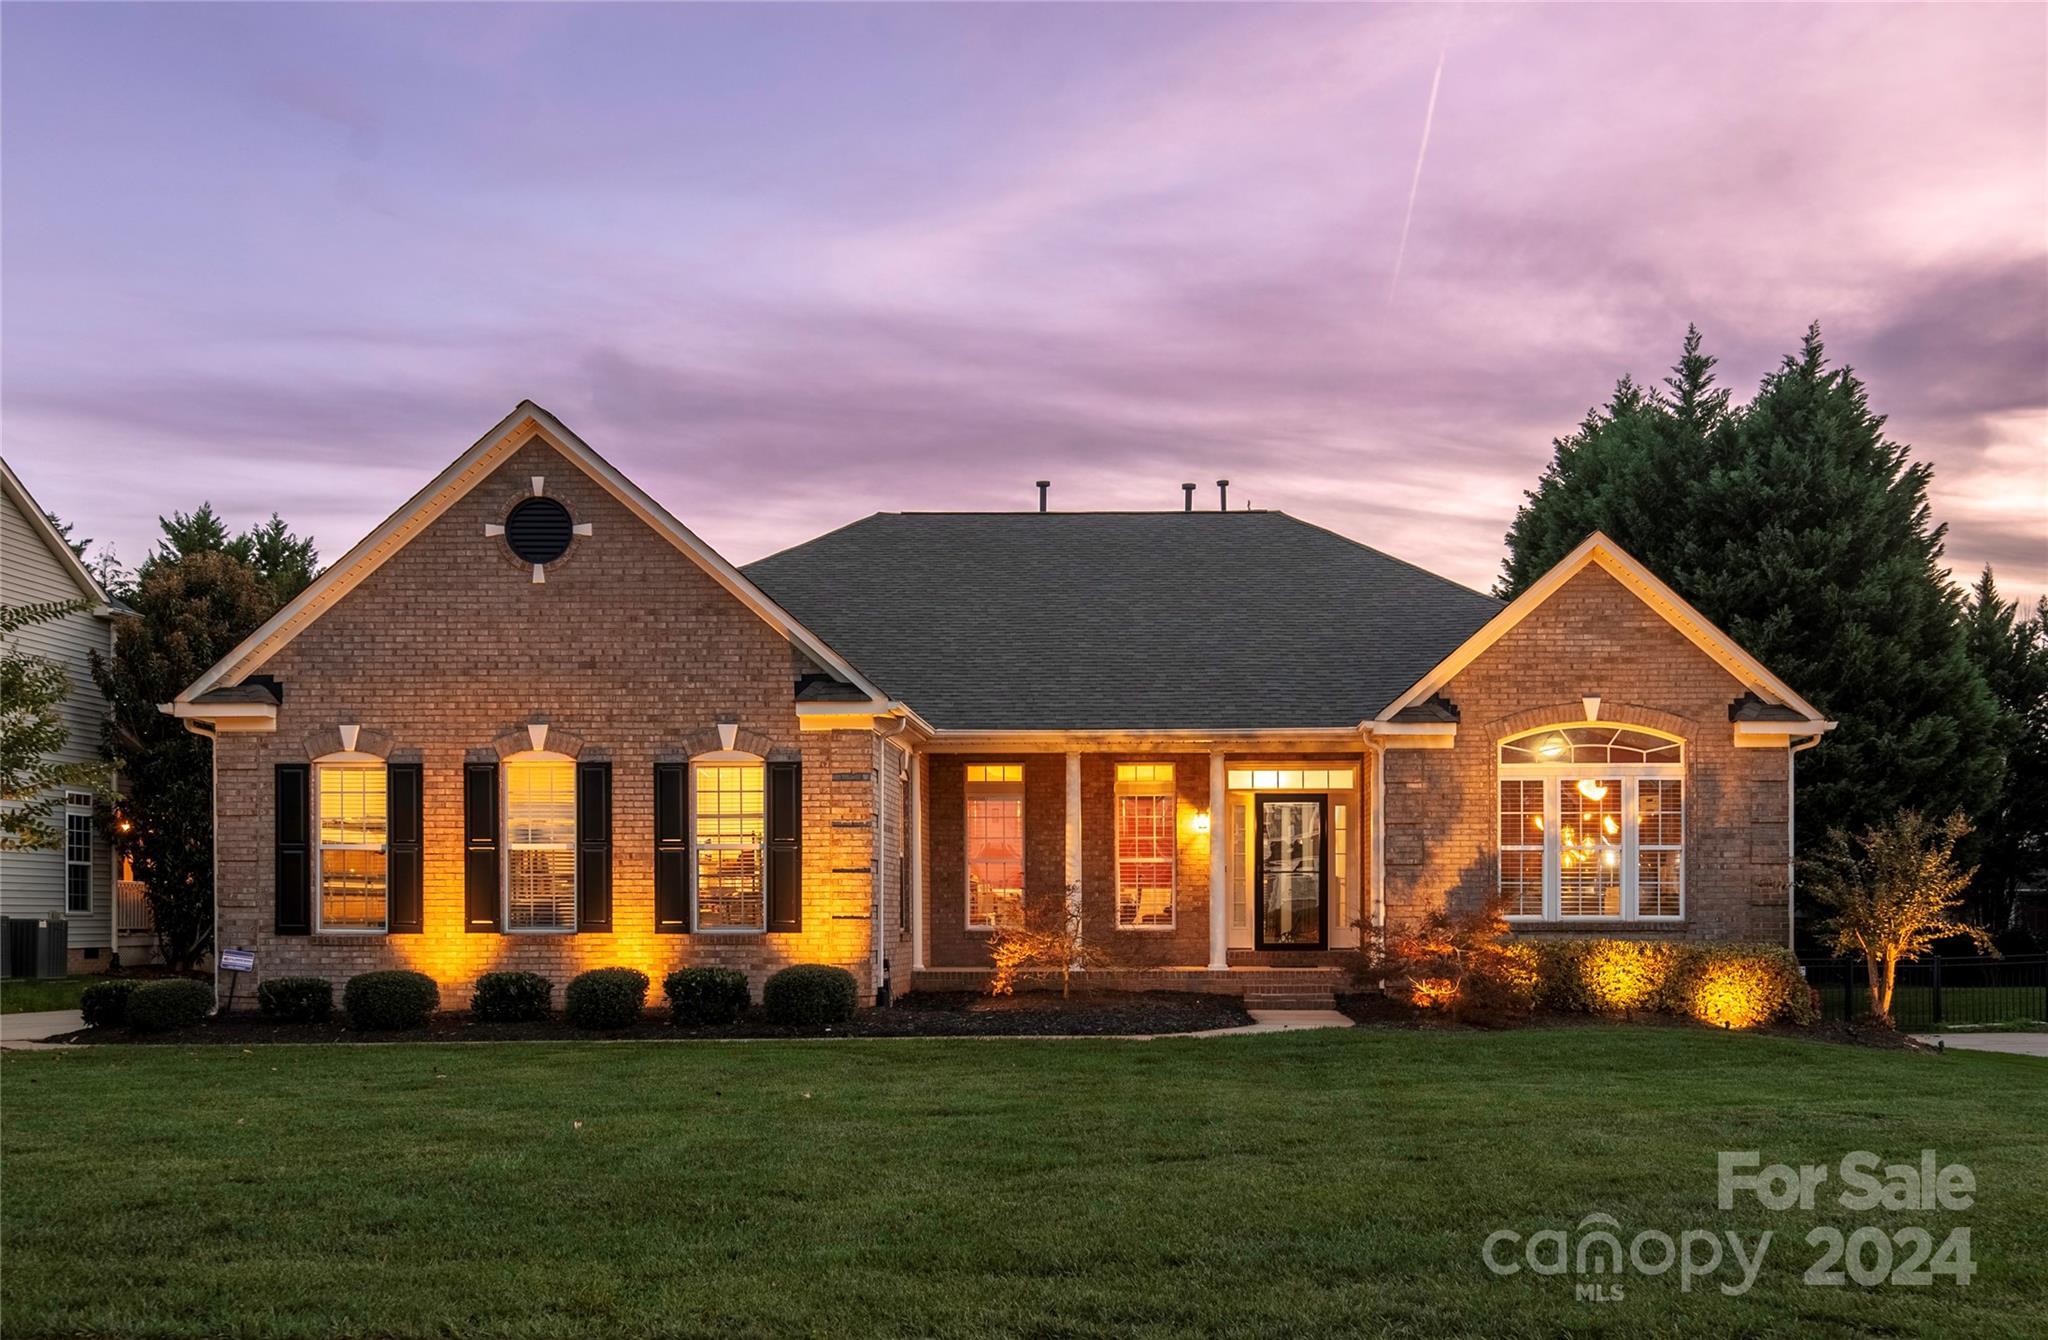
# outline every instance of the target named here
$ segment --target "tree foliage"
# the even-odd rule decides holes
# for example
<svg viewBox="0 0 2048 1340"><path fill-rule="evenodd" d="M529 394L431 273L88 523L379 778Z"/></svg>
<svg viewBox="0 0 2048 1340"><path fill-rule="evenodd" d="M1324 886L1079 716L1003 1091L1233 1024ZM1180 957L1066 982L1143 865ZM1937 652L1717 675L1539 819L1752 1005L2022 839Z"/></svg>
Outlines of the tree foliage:
<svg viewBox="0 0 2048 1340"><path fill-rule="evenodd" d="M2014 925L2018 891L2037 884L2048 870L2048 599L2038 601L2030 618L2020 618L2018 603L2002 599L1989 565L1964 601L1966 646L1984 677L2001 714L2000 740L2006 763L2000 787L1977 821L1978 874L1970 896L1974 913L1987 925L2000 930Z"/></svg>
<svg viewBox="0 0 2048 1340"><path fill-rule="evenodd" d="M206 501L196 511L158 518L163 538L142 565L137 579L145 579L157 568L200 553L223 553L248 567L277 607L302 592L318 572L318 557L313 538L294 535L278 514L238 535L231 536L225 523Z"/></svg>
<svg viewBox="0 0 2048 1340"><path fill-rule="evenodd" d="M1891 821L1868 829L1853 840L1840 828L1831 832L1826 848L1810 862L1805 884L1828 914L1819 928L1837 954L1859 956L1866 962L1872 1013L1888 1023L1898 962L1927 953L1940 938L1963 936L1992 952L1990 937L1979 927L1956 919L1974 871L1962 868L1954 858L1957 845L1971 828L1959 812L1939 824L1912 810L1901 810Z"/></svg>
<svg viewBox="0 0 2048 1340"><path fill-rule="evenodd" d="M1829 368L1817 325L1743 406L1718 387L1698 330L1689 330L1680 359L1660 390L1623 378L1611 399L1556 445L1553 459L1511 526L1499 595L1518 595L1595 529L1604 531L1840 725L1820 748L1799 754L1799 826L1805 831L1867 827L1904 806L1980 813L1999 786L1998 709L1964 643L1959 598L1940 565L1945 528L1931 523L1927 497L1930 468L1890 439L1851 368Z"/></svg>
<svg viewBox="0 0 2048 1340"><path fill-rule="evenodd" d="M211 761L208 742L187 732L180 721L157 711L269 616L276 602L247 566L225 552L198 551L178 559L152 562L133 595L136 617L120 621L112 658L94 656L94 674L110 704L109 744L122 761L128 790L121 803L127 831L116 828L115 844L134 861L136 876L146 885L160 951L172 968L190 967L209 945L213 921Z"/></svg>
<svg viewBox="0 0 2048 1340"><path fill-rule="evenodd" d="M73 687L62 667L21 647L18 636L22 630L91 609L85 601L0 606L0 747L0 850L55 850L62 846L63 834L54 817L67 789L105 792L108 770L104 762L56 762L70 738L60 712Z"/></svg>

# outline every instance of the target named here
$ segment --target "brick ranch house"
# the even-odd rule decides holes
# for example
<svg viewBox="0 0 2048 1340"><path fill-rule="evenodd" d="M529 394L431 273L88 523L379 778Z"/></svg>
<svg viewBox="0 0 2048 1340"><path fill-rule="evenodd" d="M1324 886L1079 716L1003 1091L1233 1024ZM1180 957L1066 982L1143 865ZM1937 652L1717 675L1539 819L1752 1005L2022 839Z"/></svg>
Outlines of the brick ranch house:
<svg viewBox="0 0 2048 1340"><path fill-rule="evenodd" d="M263 975L421 968L457 1003L485 970L531 968L559 982L591 966L732 965L753 980L798 961L844 965L873 993L978 984L1002 920L1078 898L1086 938L1115 961L1093 983L1265 995L1327 991L1366 928L1505 890L1521 932L1785 942L1790 938L1793 756L1833 724L1606 538L1595 534L1515 602L1505 605L1320 528L1276 512L878 514L740 570L722 558L546 411L526 401L165 709L214 741L218 945L254 949Z"/></svg>

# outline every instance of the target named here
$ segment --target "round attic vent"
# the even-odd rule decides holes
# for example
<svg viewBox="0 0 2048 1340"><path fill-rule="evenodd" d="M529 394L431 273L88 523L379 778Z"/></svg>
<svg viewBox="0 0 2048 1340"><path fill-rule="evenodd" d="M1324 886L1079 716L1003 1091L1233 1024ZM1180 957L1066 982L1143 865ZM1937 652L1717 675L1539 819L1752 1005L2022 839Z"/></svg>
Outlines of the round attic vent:
<svg viewBox="0 0 2048 1340"><path fill-rule="evenodd" d="M567 551L572 539L572 518L564 505L553 498L542 496L522 500L510 511L505 524L505 539L514 554L524 562L543 565L558 559Z"/></svg>

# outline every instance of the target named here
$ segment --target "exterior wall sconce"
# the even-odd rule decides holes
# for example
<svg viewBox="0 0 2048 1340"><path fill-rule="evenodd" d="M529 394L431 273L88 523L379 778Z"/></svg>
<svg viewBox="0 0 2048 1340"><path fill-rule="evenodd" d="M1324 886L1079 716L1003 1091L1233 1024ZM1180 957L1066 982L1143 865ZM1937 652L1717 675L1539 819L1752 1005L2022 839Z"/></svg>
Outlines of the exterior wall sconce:
<svg viewBox="0 0 2048 1340"><path fill-rule="evenodd" d="M1210 832L1211 822L1210 814L1206 811L1193 813L1190 819L1190 830L1201 835Z"/></svg>

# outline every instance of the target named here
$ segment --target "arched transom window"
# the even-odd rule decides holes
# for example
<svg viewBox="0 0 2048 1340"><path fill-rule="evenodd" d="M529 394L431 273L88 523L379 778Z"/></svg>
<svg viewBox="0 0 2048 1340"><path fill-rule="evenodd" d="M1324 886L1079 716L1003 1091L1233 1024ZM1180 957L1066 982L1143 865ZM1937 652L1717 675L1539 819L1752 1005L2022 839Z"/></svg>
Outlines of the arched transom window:
<svg viewBox="0 0 2048 1340"><path fill-rule="evenodd" d="M1636 727L1595 723L1541 729L1503 741L1498 748L1500 887L1512 919L1671 919L1683 915L1683 741Z"/></svg>

